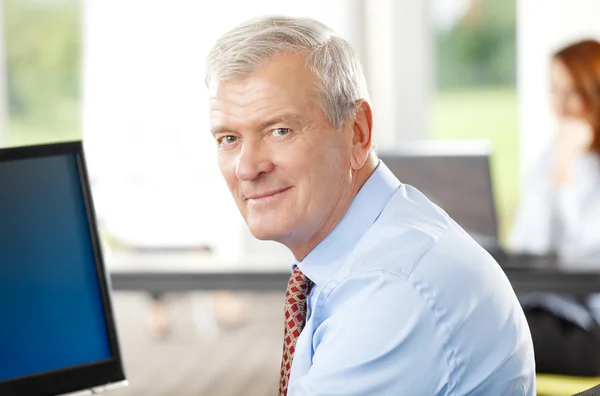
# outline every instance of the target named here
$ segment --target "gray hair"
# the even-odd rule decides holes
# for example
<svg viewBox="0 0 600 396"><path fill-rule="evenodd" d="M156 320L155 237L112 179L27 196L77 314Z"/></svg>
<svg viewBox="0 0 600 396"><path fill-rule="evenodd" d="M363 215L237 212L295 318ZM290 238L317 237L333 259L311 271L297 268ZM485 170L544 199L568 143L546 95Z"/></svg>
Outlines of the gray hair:
<svg viewBox="0 0 600 396"><path fill-rule="evenodd" d="M214 80L221 82L246 77L257 70L273 56L289 53L307 53L307 65L317 79L317 99L331 125L336 128L341 127L348 116L354 113L356 103L360 100L369 101L365 77L357 55L348 42L338 36L323 23L307 18L268 16L250 20L234 28L219 38L207 58L206 71L206 82L207 86Z"/></svg>

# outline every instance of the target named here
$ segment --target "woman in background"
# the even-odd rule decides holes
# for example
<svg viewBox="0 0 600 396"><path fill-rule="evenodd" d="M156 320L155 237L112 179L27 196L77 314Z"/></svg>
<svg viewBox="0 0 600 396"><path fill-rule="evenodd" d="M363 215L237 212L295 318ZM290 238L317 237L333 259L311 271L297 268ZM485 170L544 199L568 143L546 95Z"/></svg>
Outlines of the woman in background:
<svg viewBox="0 0 600 396"><path fill-rule="evenodd" d="M551 66L551 92L553 109L558 121L558 128L550 146L545 151L526 184L526 191L516 217L513 232L509 239L509 247L514 252L536 254L556 254L567 266L569 262L597 262L600 271L600 42L593 40L584 40L571 45L559 51L553 56ZM600 315L595 314L591 296L577 299L573 297L549 294L535 294L520 297L528 319L534 343L538 371L574 375L600 375Z"/></svg>

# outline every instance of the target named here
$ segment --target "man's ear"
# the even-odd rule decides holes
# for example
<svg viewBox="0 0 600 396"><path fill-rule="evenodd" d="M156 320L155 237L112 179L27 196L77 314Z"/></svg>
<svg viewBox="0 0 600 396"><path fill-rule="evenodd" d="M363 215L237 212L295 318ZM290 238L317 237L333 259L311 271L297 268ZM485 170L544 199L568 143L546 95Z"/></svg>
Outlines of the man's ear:
<svg viewBox="0 0 600 396"><path fill-rule="evenodd" d="M351 165L353 170L358 170L363 167L368 157L368 155L372 145L372 112L368 101L360 100L355 103L356 109L356 114L354 118L352 142L352 148Z"/></svg>

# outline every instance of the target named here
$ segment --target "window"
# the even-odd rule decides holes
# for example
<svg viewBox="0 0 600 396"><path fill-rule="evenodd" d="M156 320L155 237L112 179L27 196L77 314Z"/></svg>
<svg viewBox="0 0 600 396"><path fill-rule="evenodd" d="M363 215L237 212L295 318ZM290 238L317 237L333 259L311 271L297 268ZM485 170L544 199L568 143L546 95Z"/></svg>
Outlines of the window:
<svg viewBox="0 0 600 396"><path fill-rule="evenodd" d="M6 133L0 144L5 145L20 145L81 138L80 115L81 90L80 85L81 36L81 25L80 2L73 0L4 0L3 5L3 41L4 53L1 58L6 72L2 74L0 85L5 87L0 105L5 104L0 111L6 118L5 123Z"/></svg>
<svg viewBox="0 0 600 396"><path fill-rule="evenodd" d="M432 16L435 28L436 82L431 132L431 137L435 139L486 139L491 141L494 151L492 161L494 185L500 228L501 238L507 235L518 196L518 133L516 77L516 1L474 0L433 0Z"/></svg>

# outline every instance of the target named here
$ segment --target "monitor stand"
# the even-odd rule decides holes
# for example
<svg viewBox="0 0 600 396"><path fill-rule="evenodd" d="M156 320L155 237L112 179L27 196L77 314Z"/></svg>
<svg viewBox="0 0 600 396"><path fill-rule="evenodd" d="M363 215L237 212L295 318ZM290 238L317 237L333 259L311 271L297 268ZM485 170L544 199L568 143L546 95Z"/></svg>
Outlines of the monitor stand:
<svg viewBox="0 0 600 396"><path fill-rule="evenodd" d="M116 382L103 385L89 389L70 393L61 395L59 396L89 396L103 393L108 392L126 387L129 383L125 379L125 381Z"/></svg>

